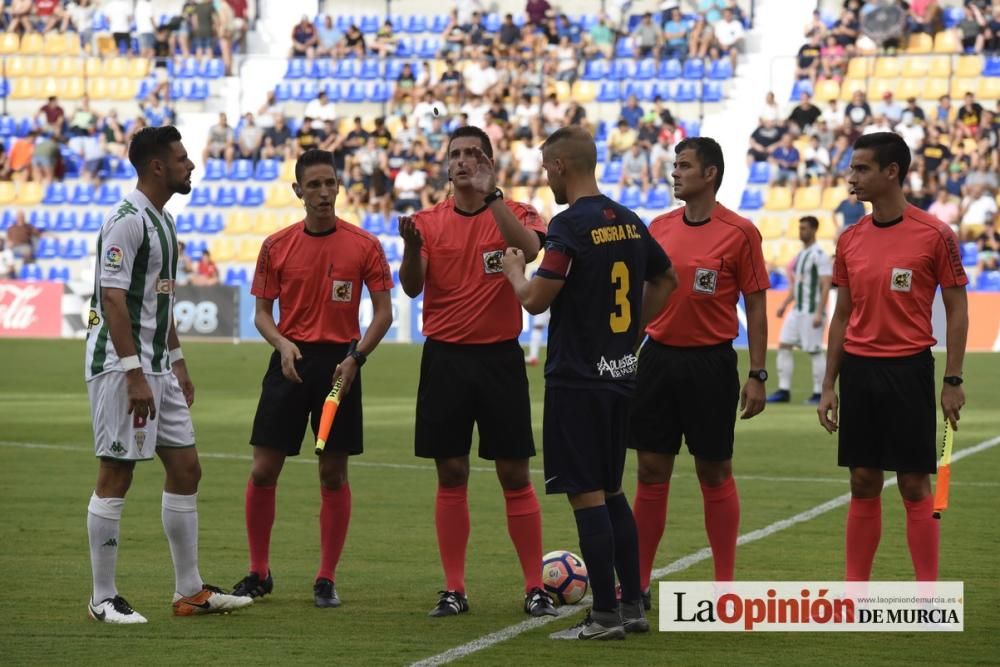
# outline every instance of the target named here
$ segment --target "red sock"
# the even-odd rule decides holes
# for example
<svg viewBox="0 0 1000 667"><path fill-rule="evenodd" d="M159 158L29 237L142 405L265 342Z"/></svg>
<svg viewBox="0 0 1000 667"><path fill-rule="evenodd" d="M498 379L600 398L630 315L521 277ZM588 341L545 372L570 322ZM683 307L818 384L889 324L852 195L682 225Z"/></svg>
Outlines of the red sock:
<svg viewBox="0 0 1000 667"><path fill-rule="evenodd" d="M275 504L276 486L255 486L251 478L247 484L245 502L245 516L250 557L250 572L256 572L261 578L265 578L269 570L269 546L271 531L275 516Z"/></svg>
<svg viewBox="0 0 1000 667"><path fill-rule="evenodd" d="M872 498L851 498L847 519L846 534L846 581L869 581L873 563L880 539L881 531L881 498L879 496Z"/></svg>
<svg viewBox="0 0 1000 667"><path fill-rule="evenodd" d="M701 485L703 497L705 527L713 556L715 581L732 581L734 577L736 547L739 525L740 511L738 494L734 478L730 476L722 485L714 487Z"/></svg>
<svg viewBox="0 0 1000 667"><path fill-rule="evenodd" d="M345 483L338 489L330 489L321 486L321 492L322 500L320 518L321 563L315 579L325 578L334 581L336 568L345 543L351 514L351 493L349 484Z"/></svg>
<svg viewBox="0 0 1000 667"><path fill-rule="evenodd" d="M940 537L940 523L933 518L933 495L929 495L918 501L909 501L903 498L903 503L906 510L906 523L907 541L917 581L937 581L938 577Z"/></svg>
<svg viewBox="0 0 1000 667"><path fill-rule="evenodd" d="M668 504L669 482L658 484L647 484L638 482L633 508L633 513L638 533L640 585L642 591L649 590L653 562L664 531Z"/></svg>
<svg viewBox="0 0 1000 667"><path fill-rule="evenodd" d="M534 588L542 588L541 570L542 552L542 526L540 506L533 486L531 484L516 490L504 490L508 532L518 554L524 578L526 592Z"/></svg>
<svg viewBox="0 0 1000 667"><path fill-rule="evenodd" d="M439 486L436 500L435 519L439 550L446 581L446 590L465 593L465 564L466 550L470 532L470 524L467 493L467 485L458 487L447 487Z"/></svg>

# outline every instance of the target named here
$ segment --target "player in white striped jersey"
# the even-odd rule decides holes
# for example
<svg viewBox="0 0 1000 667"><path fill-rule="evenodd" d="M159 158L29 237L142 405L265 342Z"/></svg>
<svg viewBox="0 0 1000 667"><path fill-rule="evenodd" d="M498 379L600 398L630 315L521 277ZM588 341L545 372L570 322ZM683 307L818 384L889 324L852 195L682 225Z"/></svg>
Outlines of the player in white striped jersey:
<svg viewBox="0 0 1000 667"><path fill-rule="evenodd" d="M167 473L162 502L162 519L175 569L174 615L182 616L227 611L251 604L252 600L229 595L201 581L197 558L197 489L201 474L189 409L195 395L173 322L172 309L178 245L173 220L163 207L173 194L190 192L193 166L174 126L141 129L129 145L129 159L138 172L138 188L123 199L105 219L98 240L98 257L87 339L85 373L92 412L96 454L100 460L96 487L89 504L87 521L94 589L87 611L94 620L122 625L147 622L118 592L115 577L121 513L137 461L159 456Z"/></svg>
<svg viewBox="0 0 1000 667"><path fill-rule="evenodd" d="M811 356L813 387L812 395L805 403L818 405L826 364L826 355L822 348L822 340L826 318L826 309L832 281L832 263L830 257L815 241L819 223L815 216L803 216L799 222L799 235L804 247L795 260L788 295L778 308L777 315L782 318L789 306L793 307L782 327L777 358L778 378L778 390L766 399L771 403L789 402L791 398L791 385L794 368L793 348L798 347Z"/></svg>

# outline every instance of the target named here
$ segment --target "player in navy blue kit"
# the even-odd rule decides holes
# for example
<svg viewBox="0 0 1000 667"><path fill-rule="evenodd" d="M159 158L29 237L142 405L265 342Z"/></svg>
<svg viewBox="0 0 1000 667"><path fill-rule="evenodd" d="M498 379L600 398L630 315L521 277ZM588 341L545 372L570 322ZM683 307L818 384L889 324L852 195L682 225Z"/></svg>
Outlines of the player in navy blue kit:
<svg viewBox="0 0 1000 667"><path fill-rule="evenodd" d="M575 514L583 559L587 564L593 596L593 608L581 625L552 635L560 639L624 639L625 633L649 631L641 603L636 526L621 486L626 447L625 438L629 400L635 385L638 344L645 325L663 308L677 281L669 259L635 213L601 194L595 180L596 147L590 134L576 126L555 131L542 145L543 165L557 203L571 205L550 221L542 265L530 281L526 279L524 253L514 248L508 249L503 259L504 271L525 310L536 315L551 306L543 426L543 439L546 494L566 493ZM623 589L620 609L615 594L615 572Z"/></svg>

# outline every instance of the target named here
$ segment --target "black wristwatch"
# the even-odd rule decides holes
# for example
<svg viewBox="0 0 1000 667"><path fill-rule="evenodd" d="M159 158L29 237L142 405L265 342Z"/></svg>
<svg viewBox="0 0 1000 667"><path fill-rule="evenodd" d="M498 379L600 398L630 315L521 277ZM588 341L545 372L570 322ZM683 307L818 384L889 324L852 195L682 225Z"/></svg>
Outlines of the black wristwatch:
<svg viewBox="0 0 1000 667"><path fill-rule="evenodd" d="M959 386L963 384L963 378L960 376L946 376L942 379L944 383L954 386Z"/></svg>
<svg viewBox="0 0 1000 667"><path fill-rule="evenodd" d="M758 380L763 383L767 381L768 377L768 373L765 368L758 370L750 370L749 374L749 378Z"/></svg>
<svg viewBox="0 0 1000 667"><path fill-rule="evenodd" d="M484 199L484 204L487 205L498 199L503 199L504 196L502 191L500 188L496 188L493 193L487 195Z"/></svg>
<svg viewBox="0 0 1000 667"><path fill-rule="evenodd" d="M354 338L351 342L348 348L347 355L356 361L358 368L360 368L365 364L367 357L365 354L357 350L358 340Z"/></svg>

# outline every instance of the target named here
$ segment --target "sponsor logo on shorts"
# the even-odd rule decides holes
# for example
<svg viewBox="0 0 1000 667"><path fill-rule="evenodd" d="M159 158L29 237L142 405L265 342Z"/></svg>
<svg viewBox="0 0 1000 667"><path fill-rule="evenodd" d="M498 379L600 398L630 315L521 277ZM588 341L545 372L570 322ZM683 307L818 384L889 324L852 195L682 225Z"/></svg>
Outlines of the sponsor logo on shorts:
<svg viewBox="0 0 1000 667"><path fill-rule="evenodd" d="M482 253L484 268L484 272L487 274L492 274L501 273L503 270L502 262L503 252L502 250L495 250Z"/></svg>
<svg viewBox="0 0 1000 667"><path fill-rule="evenodd" d="M637 370L638 358L630 352L620 359L608 361L603 355L597 365L599 376L603 377L606 373L615 379L633 377Z"/></svg>
<svg viewBox="0 0 1000 667"><path fill-rule="evenodd" d="M124 445L119 441L114 441L111 446L110 449L112 453L120 455L126 452Z"/></svg>
<svg viewBox="0 0 1000 667"><path fill-rule="evenodd" d="M344 281L334 280L332 288L332 300L338 302L351 302L353 293L353 285L351 281Z"/></svg>
<svg viewBox="0 0 1000 667"><path fill-rule="evenodd" d="M894 268L892 270L891 284L890 286L892 291L911 292L913 270L904 268Z"/></svg>
<svg viewBox="0 0 1000 667"><path fill-rule="evenodd" d="M693 288L695 292L706 294L715 294L716 290L718 274L716 270L701 268L697 268L695 274Z"/></svg>
<svg viewBox="0 0 1000 667"><path fill-rule="evenodd" d="M116 245L110 245L105 251L103 267L106 271L118 273L121 269L123 263L124 255L122 248Z"/></svg>

